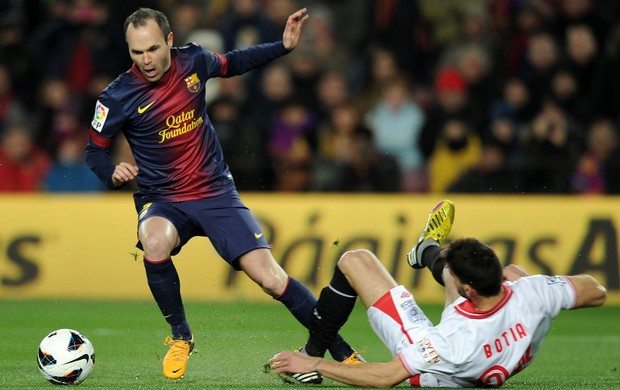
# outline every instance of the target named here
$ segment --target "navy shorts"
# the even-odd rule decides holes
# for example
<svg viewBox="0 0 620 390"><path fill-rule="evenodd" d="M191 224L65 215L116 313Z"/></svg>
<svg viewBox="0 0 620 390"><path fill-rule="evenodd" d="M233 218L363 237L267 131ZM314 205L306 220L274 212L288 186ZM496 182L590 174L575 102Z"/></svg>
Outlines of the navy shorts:
<svg viewBox="0 0 620 390"><path fill-rule="evenodd" d="M145 204L139 213L138 226L145 220L151 217L158 216L167 219L175 226L180 238L180 244L172 251L171 255L177 255L183 246L193 237L198 236L208 237L219 255L236 269L240 270L238 259L241 255L258 248L268 248L269 246L256 220L250 210L244 205L236 191L232 191L212 198L191 201L177 202L154 202ZM142 244L138 241L136 245L139 249L143 250Z"/></svg>

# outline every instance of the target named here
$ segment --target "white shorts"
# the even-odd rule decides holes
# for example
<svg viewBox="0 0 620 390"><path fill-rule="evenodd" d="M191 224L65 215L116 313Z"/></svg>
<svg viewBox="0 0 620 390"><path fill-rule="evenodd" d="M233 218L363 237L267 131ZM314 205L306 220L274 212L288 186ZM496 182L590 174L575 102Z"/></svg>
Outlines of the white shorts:
<svg viewBox="0 0 620 390"><path fill-rule="evenodd" d="M460 387L442 375L427 373L425 369L442 363L434 346L438 344L435 335L438 331L417 304L412 294L401 285L393 288L385 294L367 310L367 314L371 325L374 331L390 351L393 356L399 355L403 365L412 376L407 383L415 387Z"/></svg>
<svg viewBox="0 0 620 390"><path fill-rule="evenodd" d="M401 285L392 289L385 294L370 307L367 312L369 321L374 331L390 351L393 357L397 354L405 347L411 346L414 342L413 334L417 335L416 339L419 339L420 333L427 333L429 329L433 327L432 323L416 303L412 294Z"/></svg>

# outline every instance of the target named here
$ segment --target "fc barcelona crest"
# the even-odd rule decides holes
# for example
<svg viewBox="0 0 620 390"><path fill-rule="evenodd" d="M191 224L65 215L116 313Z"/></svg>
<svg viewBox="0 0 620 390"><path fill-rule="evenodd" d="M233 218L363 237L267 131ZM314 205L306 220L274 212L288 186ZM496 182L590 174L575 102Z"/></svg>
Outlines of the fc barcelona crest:
<svg viewBox="0 0 620 390"><path fill-rule="evenodd" d="M189 91L193 93L195 93L199 91L201 86L201 82L198 78L197 73L195 73L190 76L185 78L186 85Z"/></svg>

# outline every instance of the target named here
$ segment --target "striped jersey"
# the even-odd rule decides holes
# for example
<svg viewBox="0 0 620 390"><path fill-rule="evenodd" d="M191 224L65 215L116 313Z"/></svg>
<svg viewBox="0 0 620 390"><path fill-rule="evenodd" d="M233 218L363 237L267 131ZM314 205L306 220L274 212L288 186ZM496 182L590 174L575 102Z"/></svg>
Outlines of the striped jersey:
<svg viewBox="0 0 620 390"><path fill-rule="evenodd" d="M211 77L229 77L242 74L289 52L281 42L258 45L242 50L234 50L223 55L211 52L196 44L171 48L171 67L157 82L148 82L135 65L108 85L97 100L86 151L86 160L89 166L110 188L114 188L111 179L115 166L108 154L115 137L122 132L128 141L139 169L137 178L138 190L135 195L137 203L160 201L176 202L209 198L234 189L234 183L215 132L208 116L205 98L205 83Z"/></svg>

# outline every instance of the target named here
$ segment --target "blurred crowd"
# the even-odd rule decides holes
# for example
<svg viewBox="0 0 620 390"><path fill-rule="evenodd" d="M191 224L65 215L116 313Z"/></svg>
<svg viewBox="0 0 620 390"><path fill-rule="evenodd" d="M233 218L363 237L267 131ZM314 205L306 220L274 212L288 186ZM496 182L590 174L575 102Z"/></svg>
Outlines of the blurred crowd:
<svg viewBox="0 0 620 390"><path fill-rule="evenodd" d="M84 148L97 97L108 83L131 66L123 33L123 20L140 5L160 9L170 20L176 46L195 41L212 51L221 53L263 42L280 40L287 16L302 6L310 9L299 46L292 53L244 76L226 79L211 79L206 85L211 118L240 191L321 192L348 192L620 194L620 2L613 0L169 0L107 2L102 0L0 0L0 192L89 192L106 190L84 163ZM118 138L112 151L115 162L133 160L125 139Z"/></svg>

